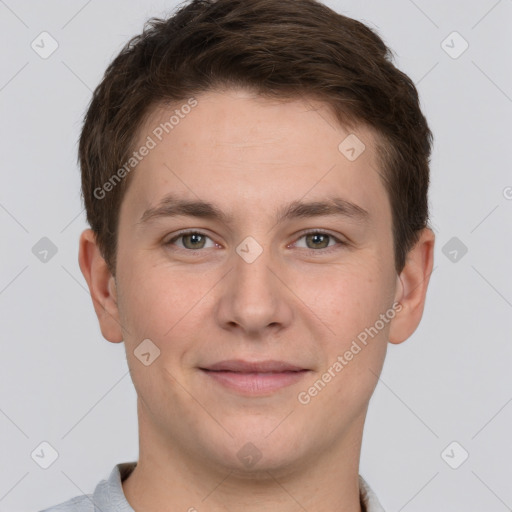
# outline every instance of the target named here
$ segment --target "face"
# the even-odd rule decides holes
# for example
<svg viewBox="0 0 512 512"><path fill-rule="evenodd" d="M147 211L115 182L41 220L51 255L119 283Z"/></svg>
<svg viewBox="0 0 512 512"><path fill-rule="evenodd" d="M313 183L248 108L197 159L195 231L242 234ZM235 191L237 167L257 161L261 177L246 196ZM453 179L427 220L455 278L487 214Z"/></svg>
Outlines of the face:
<svg viewBox="0 0 512 512"><path fill-rule="evenodd" d="M152 147L133 172L120 212L115 286L117 306L129 367L139 398L139 411L145 434L171 450L181 450L205 463L243 471L259 458L258 468L280 468L337 448L349 433L362 429L366 409L384 361L389 331L399 310L393 307L401 289L394 267L391 211L375 150L375 134L368 129L347 130L340 126L321 103L269 101L241 89L201 94L193 108L180 109L181 115L168 134L161 128L177 107L155 110L140 131L137 148L153 140ZM353 134L365 145L354 144Z"/></svg>

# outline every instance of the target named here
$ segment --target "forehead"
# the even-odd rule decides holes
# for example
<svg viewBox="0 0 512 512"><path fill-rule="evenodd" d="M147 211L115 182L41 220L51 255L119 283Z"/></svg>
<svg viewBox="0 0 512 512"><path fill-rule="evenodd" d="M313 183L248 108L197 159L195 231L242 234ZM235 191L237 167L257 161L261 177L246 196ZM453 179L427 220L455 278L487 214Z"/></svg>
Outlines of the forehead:
<svg viewBox="0 0 512 512"><path fill-rule="evenodd" d="M389 205L381 177L383 171L377 157L376 146L377 136L371 129L363 126L350 130L340 125L326 105L314 100L271 100L243 90L229 90L203 93L192 99L153 109L140 129L135 149L140 148L150 140L152 148L134 169L124 203L129 203L128 208L140 210L153 206L169 192L191 199L201 199L211 203L224 204L226 210L268 207L276 211L280 204L287 203L303 198L313 201L329 195L341 196L384 219L389 218Z"/></svg>

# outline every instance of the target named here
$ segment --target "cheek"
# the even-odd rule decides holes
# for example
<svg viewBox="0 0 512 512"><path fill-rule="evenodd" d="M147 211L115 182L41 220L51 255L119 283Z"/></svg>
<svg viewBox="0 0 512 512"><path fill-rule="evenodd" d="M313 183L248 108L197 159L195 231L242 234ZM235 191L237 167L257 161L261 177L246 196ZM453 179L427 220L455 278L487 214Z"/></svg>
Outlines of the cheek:
<svg viewBox="0 0 512 512"><path fill-rule="evenodd" d="M379 274L375 265L373 273L368 266L363 271L354 267L334 272L323 283L323 294L318 291L312 296L311 308L322 320L321 334L316 338L316 343L323 345L322 349L325 355L318 373L302 389L300 405L307 403L304 410L317 411L319 415L326 410L332 410L334 404L339 408L340 416L332 422L346 421L345 415L358 415L373 393L384 362L387 349L387 334L392 316L386 317L387 322L382 321L380 315L389 311L389 280L385 274ZM308 281L303 283L303 293L307 293Z"/></svg>
<svg viewBox="0 0 512 512"><path fill-rule="evenodd" d="M128 332L128 337L134 340L143 337L152 337L162 340L172 335L173 328L187 313L198 300L194 298L199 292L196 286L191 286L190 281L184 278L179 272L148 265L142 262L136 262L124 268L130 268L120 276L123 285L120 295L119 307L122 321Z"/></svg>
<svg viewBox="0 0 512 512"><path fill-rule="evenodd" d="M390 293L390 281L376 263L371 260L365 262L362 257L359 263L348 263L332 268L328 271L323 269L315 273L304 274L297 282L297 295L301 297L317 318L321 319L327 333L339 340L347 341L355 336L366 327L372 326L382 313L389 307L388 300Z"/></svg>
<svg viewBox="0 0 512 512"><path fill-rule="evenodd" d="M125 344L133 365L138 365L134 353L142 340L149 339L158 347L159 356L154 365L172 369L173 373L179 374L183 369L194 365L203 345L209 342L207 335L212 331L206 325L211 324L215 298L211 291L218 277L213 274L209 277L202 271L188 272L159 263L158 265L151 262L139 261L125 267L134 270L125 273L119 307L122 323L125 328ZM162 374L162 382L172 377Z"/></svg>
<svg viewBox="0 0 512 512"><path fill-rule="evenodd" d="M199 320L193 314L201 314L200 307L192 308L198 300L190 296L190 286L186 286L182 278L171 279L170 272L166 279L165 271L147 268L137 272L132 272L123 282L119 303L121 321L125 330L125 345L129 367L136 387L152 410L159 407L159 403L168 403L160 393L167 394L174 399L179 386L174 379L182 380L180 363L193 347L193 341ZM143 354L149 353L149 361L145 364Z"/></svg>

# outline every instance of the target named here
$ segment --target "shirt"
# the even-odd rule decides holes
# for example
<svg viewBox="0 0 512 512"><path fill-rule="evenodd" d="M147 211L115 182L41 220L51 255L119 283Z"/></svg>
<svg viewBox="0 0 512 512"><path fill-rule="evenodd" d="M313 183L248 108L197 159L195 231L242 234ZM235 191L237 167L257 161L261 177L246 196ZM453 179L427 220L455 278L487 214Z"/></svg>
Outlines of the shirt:
<svg viewBox="0 0 512 512"><path fill-rule="evenodd" d="M118 463L113 469L109 476L108 480L103 480L98 483L93 494L77 496L62 503L46 509L40 512L134 512L125 497L122 486L122 483L129 475L136 466L136 462ZM376 496L362 476L359 474L360 495L361 501L364 505L367 512L385 512Z"/></svg>

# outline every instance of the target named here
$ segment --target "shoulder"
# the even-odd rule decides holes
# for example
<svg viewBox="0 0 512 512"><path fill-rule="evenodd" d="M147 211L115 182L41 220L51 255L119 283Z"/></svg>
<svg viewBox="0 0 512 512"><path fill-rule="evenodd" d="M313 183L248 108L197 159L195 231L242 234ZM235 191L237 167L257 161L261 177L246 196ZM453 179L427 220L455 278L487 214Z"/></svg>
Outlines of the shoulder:
<svg viewBox="0 0 512 512"><path fill-rule="evenodd" d="M361 501L365 508L366 512L385 512L381 504L376 495L366 480L359 474L359 481L360 493Z"/></svg>
<svg viewBox="0 0 512 512"><path fill-rule="evenodd" d="M41 512L108 512L112 511L121 512L133 512L123 493L122 482L133 470L137 462L127 462L118 464L113 468L108 479L101 480L97 485L93 494L86 494L74 497L66 501L40 511Z"/></svg>
<svg viewBox="0 0 512 512"><path fill-rule="evenodd" d="M46 509L45 509L40 512L95 512L94 504L92 500L92 495L80 495L82 496L77 496L66 501Z"/></svg>

